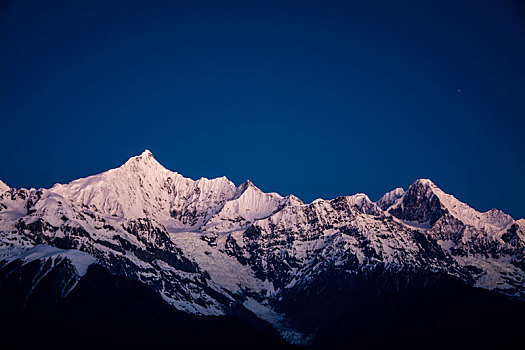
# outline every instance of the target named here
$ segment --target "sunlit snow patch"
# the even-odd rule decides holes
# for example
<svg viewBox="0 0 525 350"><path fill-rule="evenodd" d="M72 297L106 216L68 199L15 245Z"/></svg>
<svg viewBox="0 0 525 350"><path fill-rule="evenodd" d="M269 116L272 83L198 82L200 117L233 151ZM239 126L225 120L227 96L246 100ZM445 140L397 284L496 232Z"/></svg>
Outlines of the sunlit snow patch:
<svg viewBox="0 0 525 350"><path fill-rule="evenodd" d="M4 260L13 261L17 259L23 260L27 263L35 260L59 257L68 259L74 267L78 275L82 277L86 273L88 266L98 261L96 258L84 252L77 250L64 250L47 245L41 244L42 245L37 245L29 249L10 248L0 248L0 260Z"/></svg>

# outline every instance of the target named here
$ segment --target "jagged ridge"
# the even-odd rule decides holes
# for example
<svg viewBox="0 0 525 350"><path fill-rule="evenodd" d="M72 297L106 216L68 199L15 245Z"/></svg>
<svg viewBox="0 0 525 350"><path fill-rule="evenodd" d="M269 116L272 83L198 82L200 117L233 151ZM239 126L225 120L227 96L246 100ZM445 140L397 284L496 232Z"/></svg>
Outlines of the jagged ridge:
<svg viewBox="0 0 525 350"><path fill-rule="evenodd" d="M51 259L49 256L28 253L36 246L41 251L61 249L60 256L71 257L78 251L85 253L115 274L126 276L147 284L173 306L185 312L209 315L225 315L234 304L273 324L290 342L306 343L312 336L287 325L287 314L278 311L290 291L299 288L303 290L325 271L338 270L359 273L381 268L393 272L402 270L439 272L462 279L465 283L520 297L525 295L524 270L525 224L497 210L480 213L442 191L429 180L418 180L406 191L398 188L374 203L364 193L305 204L296 197L262 192L249 181L237 187L226 178L192 180L163 168L148 150L118 168L49 189L11 189L0 183L0 260L7 262Z"/></svg>

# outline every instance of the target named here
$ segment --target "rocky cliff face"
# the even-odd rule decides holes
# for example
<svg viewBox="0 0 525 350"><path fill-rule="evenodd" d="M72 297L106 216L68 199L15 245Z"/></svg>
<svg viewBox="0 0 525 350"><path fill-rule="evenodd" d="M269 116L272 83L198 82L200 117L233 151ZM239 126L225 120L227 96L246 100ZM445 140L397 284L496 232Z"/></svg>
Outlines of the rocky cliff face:
<svg viewBox="0 0 525 350"><path fill-rule="evenodd" d="M481 213L445 193L429 180L417 180L407 191L396 189L374 204L364 193L306 204L292 195L283 197L275 193L264 193L248 181L238 187L225 178L192 180L162 167L148 150L141 155L132 158L119 168L48 189L13 189L0 182L0 251L1 271L16 270L34 261L40 262L27 290L35 287L48 270L60 263L67 264L63 277L63 296L67 296L92 264L100 265L115 275L123 276L147 285L167 302L180 311L202 315L227 315L242 309L271 324L290 342L304 344L312 342L316 334L316 327L299 322L300 314L290 306L304 294L320 288L318 284L328 276L339 276L340 281L353 280L359 276L376 276L390 286L403 285L402 280L421 280L422 276L447 276L470 286L479 287L519 299L525 298L525 224L497 210Z"/></svg>

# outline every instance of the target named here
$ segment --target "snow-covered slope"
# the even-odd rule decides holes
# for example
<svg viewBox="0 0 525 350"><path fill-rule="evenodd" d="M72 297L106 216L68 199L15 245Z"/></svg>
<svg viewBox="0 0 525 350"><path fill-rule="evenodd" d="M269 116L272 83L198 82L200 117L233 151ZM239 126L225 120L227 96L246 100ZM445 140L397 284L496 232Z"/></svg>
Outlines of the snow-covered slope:
<svg viewBox="0 0 525 350"><path fill-rule="evenodd" d="M396 202L388 211L392 213L399 218L420 223L428 222L433 225L445 212L460 220L465 224L486 231L487 233L494 234L509 227L514 221L510 216L499 210L493 209L483 213L478 212L464 203L458 200L453 196L445 193L430 180L426 179L421 179L416 181L402 197L402 200Z"/></svg>
<svg viewBox="0 0 525 350"><path fill-rule="evenodd" d="M284 201L283 197L275 193L264 193L249 181L247 181L238 187L235 195L222 208L222 209L209 220L204 228L206 230L216 231L221 232L232 231L244 228L250 225L253 221L267 217L277 211Z"/></svg>
<svg viewBox="0 0 525 350"><path fill-rule="evenodd" d="M376 203L382 210L386 210L387 209L395 203L400 198L405 194L405 192L403 188L397 188L387 193L378 201Z"/></svg>
<svg viewBox="0 0 525 350"><path fill-rule="evenodd" d="M525 219L520 219L516 221L516 223L518 226L520 233L520 239L525 241L525 235L524 237L525 231Z"/></svg>
<svg viewBox="0 0 525 350"><path fill-rule="evenodd" d="M178 310L197 314L220 315L231 313L233 309L244 308L269 321L290 341L306 343L311 336L291 327L285 309L291 290L307 290L310 283L327 271L342 271L353 274L376 270L394 274L400 271L427 271L458 277L467 284L525 298L525 220L516 220L496 209L481 214L440 189L429 180L418 180L405 192L401 187L388 193L375 203L362 193L329 200L317 200L307 205L293 195L283 197L275 193L264 193L249 181L237 187L226 178L193 180L163 168L148 150L118 168L47 189L13 189L0 182L0 266L33 259L54 262L68 260L77 278L81 277L89 264L100 264L115 274L125 276L147 284Z"/></svg>
<svg viewBox="0 0 525 350"><path fill-rule="evenodd" d="M168 170L158 163L150 152L146 149L141 155L132 158L119 168L110 170L104 173L77 180L65 185L55 185L51 190L74 202L101 213L124 218L137 218L144 217L153 218L173 229L190 228L198 228L222 207L226 201L234 196L236 189L235 185L224 177L210 180L205 178L194 181L179 174Z"/></svg>
<svg viewBox="0 0 525 350"><path fill-rule="evenodd" d="M48 245L40 244L27 249L9 249L4 246L0 248L0 259L6 263L8 263L14 260L19 259L23 260L24 264L35 260L46 259L51 259L54 266L59 260L67 259L73 266L78 276L81 277L86 273L88 266L97 262L97 259L87 253L77 250L72 249L66 250L56 248Z"/></svg>
<svg viewBox="0 0 525 350"><path fill-rule="evenodd" d="M346 196L342 198L347 201L349 205L355 207L360 211L367 214L373 215L377 215L381 213L381 209L377 205L377 204L372 202L366 194L362 193L358 193L351 196Z"/></svg>
<svg viewBox="0 0 525 350"><path fill-rule="evenodd" d="M0 193L2 193L7 191L11 188L5 184L5 183L0 180Z"/></svg>
<svg viewBox="0 0 525 350"><path fill-rule="evenodd" d="M426 235L432 238L466 270L470 270L476 286L493 290L498 290L517 295L524 295L525 275L523 261L525 242L521 226L508 215L499 210L493 209L486 212L479 212L454 197L444 192L428 179L422 179L416 181L399 200L386 210L406 225L425 231Z"/></svg>

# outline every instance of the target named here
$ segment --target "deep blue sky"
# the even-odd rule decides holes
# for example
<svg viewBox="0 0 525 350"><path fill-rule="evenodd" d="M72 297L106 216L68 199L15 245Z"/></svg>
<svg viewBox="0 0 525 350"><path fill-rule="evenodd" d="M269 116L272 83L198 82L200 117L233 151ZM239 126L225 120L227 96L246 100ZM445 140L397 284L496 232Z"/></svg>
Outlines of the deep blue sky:
<svg viewBox="0 0 525 350"><path fill-rule="evenodd" d="M192 178L226 176L238 184L249 178L263 190L296 195L306 201L364 192L374 200L397 185L406 188L417 178L427 178L480 211L498 207L517 218L525 216L525 7L518 1L384 1L296 1L238 1L2 1L0 6L0 178L12 187L47 187L116 167L148 147L165 167Z"/></svg>

